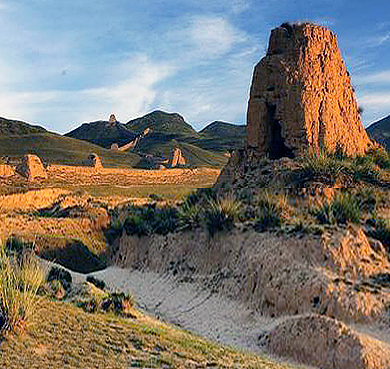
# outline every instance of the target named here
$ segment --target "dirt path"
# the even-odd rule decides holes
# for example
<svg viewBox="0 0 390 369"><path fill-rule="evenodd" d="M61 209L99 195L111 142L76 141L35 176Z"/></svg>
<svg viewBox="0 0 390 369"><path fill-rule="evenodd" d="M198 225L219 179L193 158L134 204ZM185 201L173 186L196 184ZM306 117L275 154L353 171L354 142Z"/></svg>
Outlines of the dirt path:
<svg viewBox="0 0 390 369"><path fill-rule="evenodd" d="M258 337L264 330L268 330L273 321L260 315L254 313L238 302L230 300L197 285L192 283L179 283L172 277L149 272L132 271L115 267L110 267L102 271L91 273L96 277L105 281L107 286L111 289L123 291L132 291L139 306L143 309L164 320L175 324L181 327L218 342L253 351L259 351Z"/></svg>

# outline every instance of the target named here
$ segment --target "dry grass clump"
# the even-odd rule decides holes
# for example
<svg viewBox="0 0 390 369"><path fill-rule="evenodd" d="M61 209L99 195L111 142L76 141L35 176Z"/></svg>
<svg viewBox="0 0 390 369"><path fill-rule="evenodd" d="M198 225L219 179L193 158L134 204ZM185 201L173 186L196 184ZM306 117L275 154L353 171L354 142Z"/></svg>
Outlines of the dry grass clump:
<svg viewBox="0 0 390 369"><path fill-rule="evenodd" d="M29 252L25 252L21 254L8 254L4 246L0 246L0 332L15 331L23 331L33 315L36 311L37 303L37 294L39 287L44 283L45 274L43 270L38 264L38 262L33 253Z"/></svg>
<svg viewBox="0 0 390 369"><path fill-rule="evenodd" d="M345 168L343 161L338 158L323 151L317 153L310 153L303 158L302 165L302 176L307 180L319 180L322 182L332 184L336 181L341 174Z"/></svg>
<svg viewBox="0 0 390 369"><path fill-rule="evenodd" d="M292 210L286 195L282 193L280 194L273 194L266 190L265 190L259 194L255 197L256 211L256 218L255 229L259 231L264 231L271 228L279 227L283 221L288 219Z"/></svg>
<svg viewBox="0 0 390 369"><path fill-rule="evenodd" d="M361 202L359 198L353 194L347 192L343 192L337 194L333 199L326 201L318 207L313 209L313 213L319 222L323 224L345 224L348 222L359 223L361 219L362 212L361 211Z"/></svg>
<svg viewBox="0 0 390 369"><path fill-rule="evenodd" d="M14 194L10 195L0 196L0 209L3 211L34 211L46 207L50 206L62 196L69 194L69 191L64 190L56 188L52 189L48 188L49 189L35 190L29 191L25 193L21 194Z"/></svg>
<svg viewBox="0 0 390 369"><path fill-rule="evenodd" d="M226 231L231 230L234 226L234 222L238 217L242 208L242 205L240 201L236 200L233 194L229 194L224 197L218 197L214 199L208 201L208 205L204 213L205 225L208 232L211 237L218 231Z"/></svg>

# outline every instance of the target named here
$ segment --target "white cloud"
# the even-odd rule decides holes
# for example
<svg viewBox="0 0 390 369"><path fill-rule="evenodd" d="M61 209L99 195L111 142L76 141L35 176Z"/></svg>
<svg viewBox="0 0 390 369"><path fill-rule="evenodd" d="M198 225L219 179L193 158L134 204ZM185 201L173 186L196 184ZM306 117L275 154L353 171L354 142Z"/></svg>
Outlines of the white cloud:
<svg viewBox="0 0 390 369"><path fill-rule="evenodd" d="M359 99L358 98L359 102L360 103L364 106L370 107L370 109L373 108L380 108L389 107L390 105L390 90L386 92L372 93L363 94Z"/></svg>
<svg viewBox="0 0 390 369"><path fill-rule="evenodd" d="M251 3L250 1L242 0L232 0L227 3L229 4L231 8L231 12L234 14L238 14L246 11L250 9Z"/></svg>
<svg viewBox="0 0 390 369"><path fill-rule="evenodd" d="M174 60L180 68L185 67L186 68L206 62L215 60L219 58L224 57L235 48L240 46L250 39L247 34L236 27L226 18L214 15L188 16L180 18L177 23L173 25L161 35L158 47L162 46L164 58Z"/></svg>
<svg viewBox="0 0 390 369"><path fill-rule="evenodd" d="M229 52L235 44L246 41L245 34L237 29L229 23L226 19L219 17L201 16L193 19L190 31L190 35L196 49L198 49L202 54L210 58L217 58Z"/></svg>
<svg viewBox="0 0 390 369"><path fill-rule="evenodd" d="M116 79L116 83L109 85L80 89L75 91L65 90L54 90L44 91L0 93L0 115L11 118L25 120L27 116L30 121L43 124L50 129L57 131L69 131L69 122L75 122L76 126L82 121L88 121L102 119L112 112L116 114L119 120L126 121L133 117L148 112L152 106L157 94L156 85L174 72L174 68L168 65L152 62L144 55L139 55L117 66L114 70L122 70L121 76ZM68 117L68 122L63 122L65 126L55 126L49 122L42 122L41 116L50 116L54 118L59 115Z"/></svg>
<svg viewBox="0 0 390 369"><path fill-rule="evenodd" d="M353 77L355 83L360 84L390 84L390 70L386 70L381 72L364 75L357 75Z"/></svg>
<svg viewBox="0 0 390 369"><path fill-rule="evenodd" d="M374 48L381 46L389 41L390 41L390 33L388 30L386 33L380 34L375 35L364 38L360 41L360 45L361 47Z"/></svg>

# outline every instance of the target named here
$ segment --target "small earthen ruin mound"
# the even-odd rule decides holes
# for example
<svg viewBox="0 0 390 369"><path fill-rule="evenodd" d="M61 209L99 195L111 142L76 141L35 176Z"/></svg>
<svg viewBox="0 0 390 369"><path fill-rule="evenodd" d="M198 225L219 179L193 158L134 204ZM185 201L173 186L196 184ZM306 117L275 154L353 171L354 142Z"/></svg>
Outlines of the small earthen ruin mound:
<svg viewBox="0 0 390 369"><path fill-rule="evenodd" d="M88 157L88 165L93 167L94 169L99 170L103 168L101 159L97 154L93 153L91 153Z"/></svg>
<svg viewBox="0 0 390 369"><path fill-rule="evenodd" d="M168 164L170 168L181 167L186 165L186 161L180 149L176 147L170 154L169 160Z"/></svg>
<svg viewBox="0 0 390 369"><path fill-rule="evenodd" d="M291 157L298 156L310 149L314 151L325 150L332 152L338 151L350 155L363 154L370 142L366 132L361 122L355 95L348 72L339 51L336 36L326 28L308 23L292 25L285 23L272 31L266 56L255 66L247 115L248 146L255 149L259 154L266 154L271 158Z"/></svg>
<svg viewBox="0 0 390 369"><path fill-rule="evenodd" d="M47 179L47 173L43 165L41 160L38 156L30 154L26 154L22 159L22 163L17 167L17 172L21 175L29 180L43 179Z"/></svg>
<svg viewBox="0 0 390 369"><path fill-rule="evenodd" d="M15 171L13 167L9 165L5 164L0 164L0 177L9 177L14 175L15 173Z"/></svg>
<svg viewBox="0 0 390 369"><path fill-rule="evenodd" d="M349 369L353 368L360 369L385 369L390 367L390 346L382 342L357 333L342 323L336 320L325 316L317 315L308 315L295 317L288 319L279 325L267 335L266 339L269 350L274 354L290 358L298 362L316 366L325 369Z"/></svg>

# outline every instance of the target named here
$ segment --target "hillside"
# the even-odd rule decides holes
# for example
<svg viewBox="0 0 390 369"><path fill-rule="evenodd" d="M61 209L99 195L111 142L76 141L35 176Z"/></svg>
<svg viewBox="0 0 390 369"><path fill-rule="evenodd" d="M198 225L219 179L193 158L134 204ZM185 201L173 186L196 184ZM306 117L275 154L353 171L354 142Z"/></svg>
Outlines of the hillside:
<svg viewBox="0 0 390 369"><path fill-rule="evenodd" d="M149 154L166 159L172 146L171 141L175 140L180 143L187 143L187 151L190 156L191 166L220 166L225 164L226 160L221 154L243 145L246 137L246 126L217 121L213 122L199 132L195 131L191 125L186 122L182 116L176 113L168 113L158 110L136 119L132 120L125 124L109 121L98 121L84 124L72 131L66 134L66 136L90 142L109 149L113 143L124 146L139 136L139 140L134 148L127 150L145 155ZM147 128L151 130L144 138L142 134Z"/></svg>
<svg viewBox="0 0 390 369"><path fill-rule="evenodd" d="M158 368L238 368L281 369L294 368L291 364L278 362L264 357L246 353L216 344L137 312L133 319L120 318L112 314L87 313L69 303L53 301L43 297L39 303L34 319L26 334L12 335L2 340L0 351L0 367L5 368L133 368L139 367Z"/></svg>
<svg viewBox="0 0 390 369"><path fill-rule="evenodd" d="M130 121L126 124L126 128L138 134L149 128L154 132L162 133L172 135L178 137L192 137L196 138L200 135L194 130L192 126L184 121L183 117L176 113L167 113L160 111L154 111L144 116Z"/></svg>
<svg viewBox="0 0 390 369"><path fill-rule="evenodd" d="M246 125L239 125L218 121L216 121L211 123L199 132L200 138L196 140L187 140L190 142L204 149L209 150L216 151L224 153L235 148L243 146L247 134L246 129Z"/></svg>
<svg viewBox="0 0 390 369"><path fill-rule="evenodd" d="M212 138L245 138L246 134L246 125L238 125L230 123L219 121L214 121L208 125L199 132L203 137Z"/></svg>
<svg viewBox="0 0 390 369"><path fill-rule="evenodd" d="M48 133L39 133L24 135L9 135L0 137L0 157L5 156L9 157L13 160L17 160L25 154L32 153L37 155L47 164L51 163L69 165L84 165L87 158L90 153L95 153L102 158L103 166L116 167L128 167L136 165L139 160L138 155L131 153L114 153L98 146L81 140L66 137L46 132Z"/></svg>
<svg viewBox="0 0 390 369"><path fill-rule="evenodd" d="M385 146L389 151L390 147L390 115L372 124L366 129L370 137L371 138L379 142Z"/></svg>
<svg viewBox="0 0 390 369"><path fill-rule="evenodd" d="M120 146L127 144L129 141L133 140L136 136L135 134L125 127L125 125L118 122L100 121L95 121L97 122L85 123L65 135L65 136L78 139L87 141L105 148L110 148L113 143L116 143Z"/></svg>
<svg viewBox="0 0 390 369"><path fill-rule="evenodd" d="M22 135L38 133L44 133L48 131L42 127L28 124L24 122L15 120L8 119L0 117L0 137L12 135Z"/></svg>
<svg viewBox="0 0 390 369"><path fill-rule="evenodd" d="M168 158L170 154L175 147L180 148L185 159L189 167L221 167L227 164L227 158L220 153L209 151L187 142L176 140L174 135L165 135L162 133L152 133L143 139L137 147L138 152L145 154L152 154L155 156L162 158Z"/></svg>

